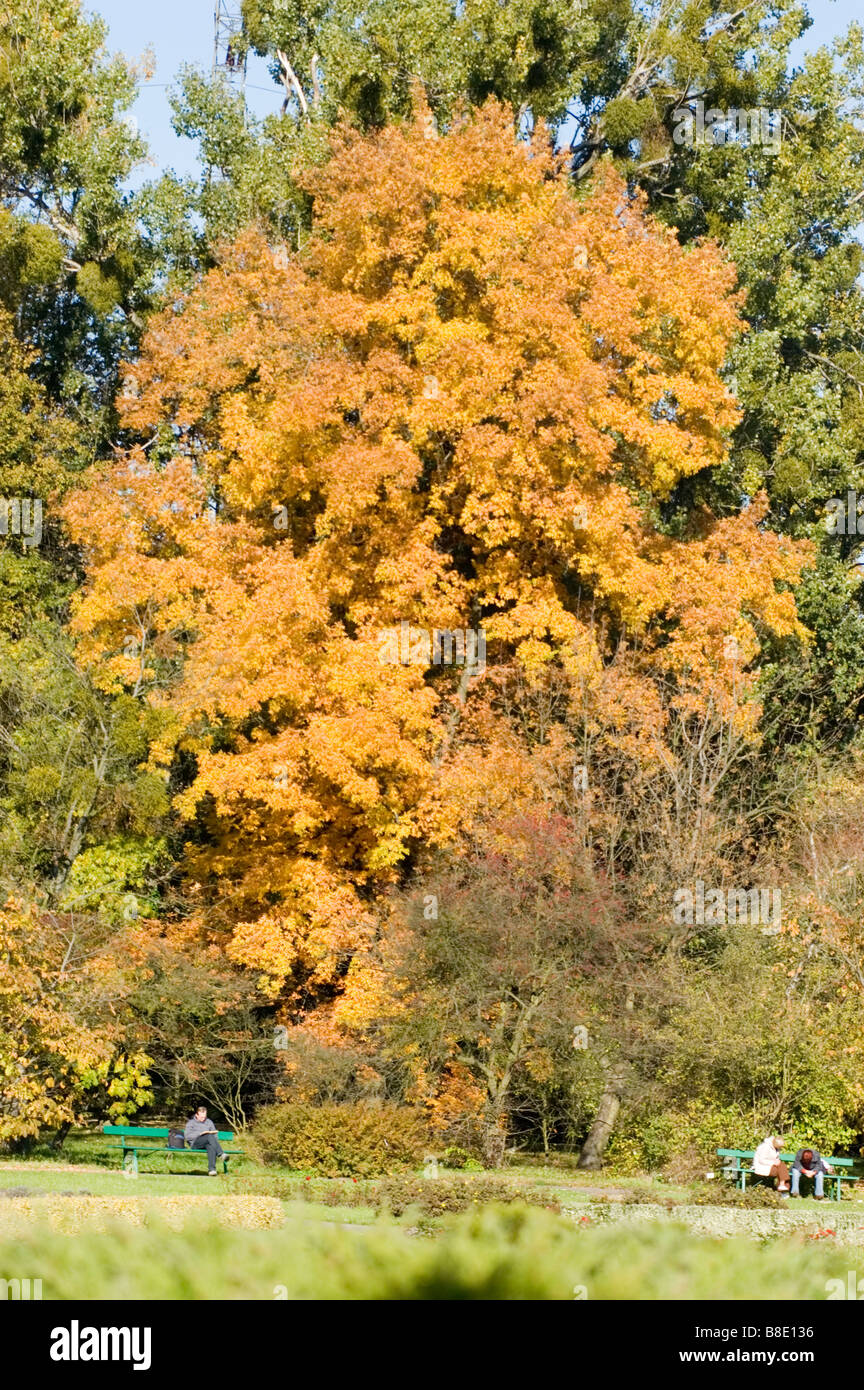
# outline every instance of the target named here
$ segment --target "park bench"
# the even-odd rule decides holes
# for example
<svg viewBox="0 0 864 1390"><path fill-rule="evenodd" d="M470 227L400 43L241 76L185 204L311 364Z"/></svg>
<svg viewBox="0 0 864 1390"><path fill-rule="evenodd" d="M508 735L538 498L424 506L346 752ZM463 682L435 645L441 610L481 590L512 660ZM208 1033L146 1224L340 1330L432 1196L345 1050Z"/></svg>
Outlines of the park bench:
<svg viewBox="0 0 864 1390"><path fill-rule="evenodd" d="M207 1153L205 1149L178 1148L170 1147L165 1143L170 1133L169 1128L149 1127L135 1127L104 1124L103 1134L118 1137L120 1142L109 1146L119 1149L121 1153L121 1167L138 1174L138 1154L159 1153L179 1156L207 1158ZM229 1156L243 1155L242 1148L225 1149L223 1159L223 1171L227 1173ZM222 1144L231 1143L235 1137L232 1131L218 1131L218 1138Z"/></svg>
<svg viewBox="0 0 864 1390"><path fill-rule="evenodd" d="M746 1188L747 1178L759 1179L760 1175L753 1173L752 1166L755 1150L749 1151L718 1149L716 1155L724 1160L723 1176L732 1177L743 1192ZM848 1158L823 1156L825 1162L835 1169L833 1174L825 1174L826 1194L831 1197L831 1185L834 1185L833 1199L839 1201L841 1197L841 1187L844 1182L852 1184L859 1180L857 1176L843 1170L852 1168L855 1160ZM795 1153L783 1153L778 1156L791 1167Z"/></svg>

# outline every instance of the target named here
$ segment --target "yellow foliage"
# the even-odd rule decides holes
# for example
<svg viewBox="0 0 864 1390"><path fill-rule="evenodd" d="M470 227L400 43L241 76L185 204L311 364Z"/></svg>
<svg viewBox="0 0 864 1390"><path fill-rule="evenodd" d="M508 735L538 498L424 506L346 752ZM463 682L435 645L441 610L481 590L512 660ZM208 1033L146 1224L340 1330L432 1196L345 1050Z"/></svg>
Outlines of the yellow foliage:
<svg viewBox="0 0 864 1390"><path fill-rule="evenodd" d="M172 1230L212 1223L243 1229L275 1229L284 1223L284 1209L279 1199L262 1196L180 1196L156 1198L79 1196L74 1201L59 1196L47 1195L43 1197L4 1202L0 1208L0 1231L5 1235L24 1235L35 1225L44 1223L61 1235L76 1235L83 1232L108 1232L116 1222L137 1226L162 1222Z"/></svg>
<svg viewBox="0 0 864 1390"><path fill-rule="evenodd" d="M727 704L752 728L753 708L739 698L752 684L758 625L781 635L800 631L791 591L809 550L764 529L762 501L725 520L699 514L680 538L658 526L658 508L680 481L721 462L739 411L719 372L740 323L732 268L710 243L681 248L673 232L654 223L610 168L577 201L542 129L531 143L515 141L510 117L493 102L430 143L424 118L368 136L340 129L329 164L308 175L316 224L300 255L287 255L251 228L185 298L155 320L124 382L123 426L163 441L97 466L66 512L90 575L75 616L82 658L108 690L138 684L173 720L153 760L193 755L195 772L176 805L198 827L185 869L202 894L201 921L269 986L314 1001L341 987L347 960L370 939L369 903L395 876L414 844L448 838L482 800L533 795L548 766L520 781L527 759L495 708L495 680L478 672L468 691L474 725L502 735L471 768L477 747L453 736L465 693L454 703L457 670L380 662L381 632L406 620L426 630L484 626L491 665L537 674L552 665L601 692L608 720L636 747L657 676L677 680L683 702ZM124 656L125 635L146 630L145 660ZM737 665L724 659L730 635L742 654ZM605 675L615 649L633 658Z"/></svg>

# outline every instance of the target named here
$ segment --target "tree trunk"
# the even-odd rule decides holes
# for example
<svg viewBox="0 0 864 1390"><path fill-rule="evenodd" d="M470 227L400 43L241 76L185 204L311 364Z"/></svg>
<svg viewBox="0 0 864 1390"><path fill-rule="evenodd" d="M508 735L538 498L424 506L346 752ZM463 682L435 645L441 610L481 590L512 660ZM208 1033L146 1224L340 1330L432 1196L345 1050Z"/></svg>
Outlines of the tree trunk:
<svg viewBox="0 0 864 1390"><path fill-rule="evenodd" d="M626 1069L624 1063L618 1063L611 1071L599 1103L593 1123L581 1151L577 1166L580 1169L596 1170L602 1168L602 1159L617 1120L624 1088Z"/></svg>
<svg viewBox="0 0 864 1390"><path fill-rule="evenodd" d="M52 1140L52 1147L57 1150L61 1149L71 1129L71 1122L64 1122L59 1127Z"/></svg>
<svg viewBox="0 0 864 1390"><path fill-rule="evenodd" d="M482 1146L484 1166L488 1168L497 1168L502 1165L506 1146L506 1133L497 1122L485 1124L484 1129Z"/></svg>
<svg viewBox="0 0 864 1390"><path fill-rule="evenodd" d="M499 1168L503 1161L507 1139L507 1116L502 1097L496 1097L487 1101L482 1120L482 1134L481 1138L482 1158L485 1168Z"/></svg>

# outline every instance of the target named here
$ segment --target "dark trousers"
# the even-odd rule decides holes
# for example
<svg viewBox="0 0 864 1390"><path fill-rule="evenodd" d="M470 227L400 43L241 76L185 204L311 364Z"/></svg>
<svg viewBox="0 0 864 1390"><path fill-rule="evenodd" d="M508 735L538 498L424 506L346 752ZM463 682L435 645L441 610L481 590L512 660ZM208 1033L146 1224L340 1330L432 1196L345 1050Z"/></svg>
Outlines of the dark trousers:
<svg viewBox="0 0 864 1390"><path fill-rule="evenodd" d="M206 1150L208 1157L208 1169L212 1171L216 1169L216 1160L224 1154L217 1135L213 1133L205 1133L194 1140L190 1147L197 1150Z"/></svg>

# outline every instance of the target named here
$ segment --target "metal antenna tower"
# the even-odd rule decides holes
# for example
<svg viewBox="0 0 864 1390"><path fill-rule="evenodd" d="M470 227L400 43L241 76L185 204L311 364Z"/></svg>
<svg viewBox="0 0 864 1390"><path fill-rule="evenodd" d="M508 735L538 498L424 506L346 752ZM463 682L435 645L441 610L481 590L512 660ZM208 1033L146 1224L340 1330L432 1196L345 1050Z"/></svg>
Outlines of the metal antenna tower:
<svg viewBox="0 0 864 1390"><path fill-rule="evenodd" d="M242 40L243 28L242 5L239 0L215 0L214 11L214 36L213 75L220 71L226 74L230 82L239 86L241 90L245 87L246 75L246 50Z"/></svg>

